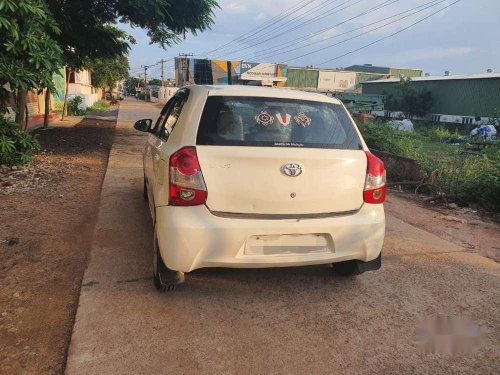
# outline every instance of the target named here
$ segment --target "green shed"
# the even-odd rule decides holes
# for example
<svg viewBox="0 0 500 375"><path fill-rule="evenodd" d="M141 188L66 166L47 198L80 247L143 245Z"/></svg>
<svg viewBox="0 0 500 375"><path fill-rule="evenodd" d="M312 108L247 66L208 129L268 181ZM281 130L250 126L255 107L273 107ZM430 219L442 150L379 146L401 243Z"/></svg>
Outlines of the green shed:
<svg viewBox="0 0 500 375"><path fill-rule="evenodd" d="M383 75L389 75L392 77L398 77L402 76L407 77L421 77L423 73L422 69L404 68L398 68L388 67L374 66L371 64L366 64L362 65L353 65L346 68L344 70L366 73L378 74Z"/></svg>
<svg viewBox="0 0 500 375"><path fill-rule="evenodd" d="M480 117L489 117L497 114L500 109L500 73L486 73L484 74L452 75L448 76L433 76L412 78L415 88L421 91L430 91L433 98L433 106L432 113L442 115ZM391 94L397 97L398 93L397 86L400 79L386 79L388 80L369 81L362 83L362 93L380 95Z"/></svg>
<svg viewBox="0 0 500 375"><path fill-rule="evenodd" d="M318 84L318 79L319 73L318 69L294 68L288 68L286 84L286 87L301 88L317 88Z"/></svg>

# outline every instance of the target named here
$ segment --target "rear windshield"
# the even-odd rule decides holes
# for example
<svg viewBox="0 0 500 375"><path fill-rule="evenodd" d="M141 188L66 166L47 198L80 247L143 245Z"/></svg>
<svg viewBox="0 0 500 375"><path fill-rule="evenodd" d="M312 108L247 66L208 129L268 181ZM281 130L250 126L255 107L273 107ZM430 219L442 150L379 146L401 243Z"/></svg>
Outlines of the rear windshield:
<svg viewBox="0 0 500 375"><path fill-rule="evenodd" d="M362 148L358 135L345 109L340 105L329 103L301 100L255 97L208 96L197 134L197 145L204 145L291 147L325 148L358 150Z"/></svg>

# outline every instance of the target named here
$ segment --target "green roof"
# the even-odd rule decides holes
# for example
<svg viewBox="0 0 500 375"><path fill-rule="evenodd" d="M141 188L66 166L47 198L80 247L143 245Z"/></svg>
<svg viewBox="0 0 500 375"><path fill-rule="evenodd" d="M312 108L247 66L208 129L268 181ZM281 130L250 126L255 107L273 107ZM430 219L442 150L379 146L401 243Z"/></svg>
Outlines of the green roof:
<svg viewBox="0 0 500 375"><path fill-rule="evenodd" d="M346 68L343 70L351 71L368 73L385 74L390 74L391 76L398 77L402 75L406 77L418 77L422 76L423 71L421 69L403 68L397 68L387 67L375 66L368 64L363 65L353 65Z"/></svg>
<svg viewBox="0 0 500 375"><path fill-rule="evenodd" d="M368 64L364 65L353 65L346 68L344 70L350 71L361 72L371 73L384 74L390 74L390 68L388 67L373 66Z"/></svg>

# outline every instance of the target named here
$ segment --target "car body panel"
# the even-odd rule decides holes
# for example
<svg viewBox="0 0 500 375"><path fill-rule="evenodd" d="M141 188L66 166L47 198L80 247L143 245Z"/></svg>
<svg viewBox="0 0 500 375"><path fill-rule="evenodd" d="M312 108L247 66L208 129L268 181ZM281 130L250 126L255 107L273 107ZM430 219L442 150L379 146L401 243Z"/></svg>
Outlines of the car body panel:
<svg viewBox="0 0 500 375"><path fill-rule="evenodd" d="M360 150L312 149L300 148L216 146L197 146L197 153L209 194L207 204L209 210L238 213L285 214L302 214L351 211L359 209L363 202L363 189L366 176L366 153ZM288 163L298 164L302 172L294 177L287 176L281 169Z"/></svg>
<svg viewBox="0 0 500 375"><path fill-rule="evenodd" d="M164 206L156 209L156 228L160 252L165 263L171 269L186 272L205 267L255 268L297 266L331 263L355 259L363 261L371 261L379 256L384 238L385 226L383 205L363 204L359 211L353 214L314 219L298 219L266 220L225 218L213 215L205 206L181 207ZM304 235L308 237L312 234L327 235L331 240L331 245L324 252L318 252L316 246L303 246L302 251L287 252L270 255L251 255L245 253L246 243L256 236Z"/></svg>

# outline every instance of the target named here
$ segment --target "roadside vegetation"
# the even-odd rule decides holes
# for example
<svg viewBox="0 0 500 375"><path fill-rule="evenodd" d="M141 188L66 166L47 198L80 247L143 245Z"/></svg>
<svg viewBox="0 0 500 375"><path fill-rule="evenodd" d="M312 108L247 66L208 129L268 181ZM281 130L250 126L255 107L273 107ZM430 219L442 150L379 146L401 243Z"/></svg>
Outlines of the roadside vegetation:
<svg viewBox="0 0 500 375"><path fill-rule="evenodd" d="M410 132L397 130L385 122L372 122L360 127L366 142L371 149L382 151L401 157L415 160L423 172L422 187L419 191L449 202L454 202L460 205L474 204L491 211L500 212L500 141L487 141L469 138L470 129L459 128L451 129L447 127L426 123L415 124L415 130ZM414 190L417 185L404 185L409 182L415 182L413 176L392 173L389 169L388 174L389 182L395 183L400 181L402 186L412 186Z"/></svg>
<svg viewBox="0 0 500 375"><path fill-rule="evenodd" d="M95 102L93 105L87 108L87 111L98 112L104 112L108 110L110 106L110 105L107 101L102 100Z"/></svg>
<svg viewBox="0 0 500 375"><path fill-rule="evenodd" d="M28 132L19 127L15 122L0 117L0 165L9 166L30 163L33 159L35 153L40 150L40 146L37 140Z"/></svg>
<svg viewBox="0 0 500 375"><path fill-rule="evenodd" d="M189 8L184 3L167 0L154 1L140 0L126 3L109 0L85 2L85 8L80 0L67 0L63 2L56 0L0 0L0 44L3 48L0 59L0 160L2 164L16 165L29 162L37 148L37 143L24 129L28 127L27 95L30 90L45 94L45 108L44 127L49 127L50 97L55 92L54 75L65 73L66 87L64 94L64 103L55 111L61 113L61 120L67 113L81 116L88 110L82 107L82 98L69 99L68 84L75 73L85 68L92 72L92 79L98 87L113 87L116 81L127 77L129 68L127 56L131 45L135 43L134 38L125 31L117 27L118 20L140 28L146 31L151 42L166 48L178 43L188 34L206 30L214 23L214 9L219 8L216 0L194 0ZM13 110L18 129L2 117ZM90 110L99 112L107 109L105 102L97 102Z"/></svg>
<svg viewBox="0 0 500 375"><path fill-rule="evenodd" d="M108 101L102 100L97 101L91 106L85 108L83 105L83 98L79 96L72 96L68 101L68 106L67 111L68 115L73 116L83 116L90 112L94 112L101 113L105 112L109 109L110 105ZM62 111L62 109L59 110Z"/></svg>

